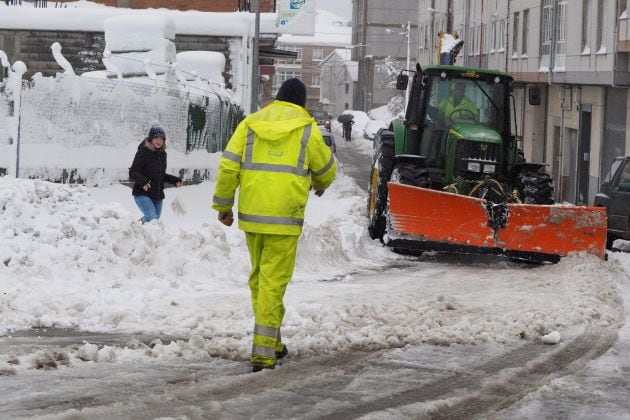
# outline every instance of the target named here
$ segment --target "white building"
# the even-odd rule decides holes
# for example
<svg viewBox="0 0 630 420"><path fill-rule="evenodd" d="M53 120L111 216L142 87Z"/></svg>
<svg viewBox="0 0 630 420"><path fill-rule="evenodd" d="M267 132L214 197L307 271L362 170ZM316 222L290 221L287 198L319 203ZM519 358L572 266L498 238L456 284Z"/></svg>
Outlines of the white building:
<svg viewBox="0 0 630 420"><path fill-rule="evenodd" d="M334 115L340 115L344 110L351 109L354 92L358 78L358 62L350 60L352 52L348 49L336 49L324 59L320 65L321 73L320 101L324 106L324 110Z"/></svg>
<svg viewBox="0 0 630 420"><path fill-rule="evenodd" d="M627 0L514 0L510 1L486 0L420 0L419 30L421 34L418 49L419 62L424 65L436 63L437 32L447 29L450 17L453 31L459 33L465 43L456 64L475 67L485 67L512 73L515 79L514 92L518 130L516 134L523 140L522 146L527 160L546 163L555 181L557 200L583 204L591 203L615 156L627 154L630 149L630 134L627 129L630 76L628 57L630 50L630 26ZM541 105L530 105L528 96L539 96Z"/></svg>
<svg viewBox="0 0 630 420"><path fill-rule="evenodd" d="M326 10L317 10L314 35L299 35L283 34L278 39L278 49L288 50L297 53L297 58L293 60L276 60L273 88L273 96L284 81L290 78L296 77L301 79L307 87L307 108L323 110L325 105L320 102L321 72L321 63L336 49L350 46L352 29L349 21Z"/></svg>

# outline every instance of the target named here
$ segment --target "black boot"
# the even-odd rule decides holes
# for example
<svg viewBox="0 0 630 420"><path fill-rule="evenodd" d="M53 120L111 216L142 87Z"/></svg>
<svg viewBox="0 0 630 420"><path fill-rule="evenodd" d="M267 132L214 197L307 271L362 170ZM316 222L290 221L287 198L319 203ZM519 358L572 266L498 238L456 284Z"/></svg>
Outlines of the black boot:
<svg viewBox="0 0 630 420"><path fill-rule="evenodd" d="M284 346L284 343L281 351L276 351L275 354L277 360L280 359L281 359L288 355L288 350L285 344Z"/></svg>
<svg viewBox="0 0 630 420"><path fill-rule="evenodd" d="M275 366L267 366L256 363L253 363L252 366L252 372L259 372L263 370L264 369L274 369Z"/></svg>

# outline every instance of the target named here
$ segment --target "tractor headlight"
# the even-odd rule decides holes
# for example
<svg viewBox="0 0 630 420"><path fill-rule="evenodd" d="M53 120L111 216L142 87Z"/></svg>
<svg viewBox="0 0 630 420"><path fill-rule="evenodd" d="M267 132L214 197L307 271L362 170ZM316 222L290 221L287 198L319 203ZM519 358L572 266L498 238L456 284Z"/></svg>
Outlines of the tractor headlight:
<svg viewBox="0 0 630 420"><path fill-rule="evenodd" d="M468 171L475 172L480 172L481 168L481 164L477 162L468 162L467 167Z"/></svg>
<svg viewBox="0 0 630 420"><path fill-rule="evenodd" d="M492 165L485 164L487 165L484 165L483 172L487 174L494 173L496 168L496 165L492 164Z"/></svg>

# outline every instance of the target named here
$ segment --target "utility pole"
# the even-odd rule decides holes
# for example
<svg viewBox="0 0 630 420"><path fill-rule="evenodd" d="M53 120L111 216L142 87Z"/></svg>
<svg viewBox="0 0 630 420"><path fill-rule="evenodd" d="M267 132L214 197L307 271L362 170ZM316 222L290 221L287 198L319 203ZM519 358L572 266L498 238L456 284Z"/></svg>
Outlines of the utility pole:
<svg viewBox="0 0 630 420"><path fill-rule="evenodd" d="M261 0L254 0L256 4L255 9L255 31L252 49L252 65L251 96L250 113L256 112L258 110L259 100L259 78L260 80L259 71L259 48L260 26L260 4Z"/></svg>

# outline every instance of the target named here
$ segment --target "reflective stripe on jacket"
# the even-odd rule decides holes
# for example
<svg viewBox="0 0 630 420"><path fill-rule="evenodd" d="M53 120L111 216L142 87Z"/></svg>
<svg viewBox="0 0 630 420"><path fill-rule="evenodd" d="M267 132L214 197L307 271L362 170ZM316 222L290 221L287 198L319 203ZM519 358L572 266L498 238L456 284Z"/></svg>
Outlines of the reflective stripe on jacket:
<svg viewBox="0 0 630 420"><path fill-rule="evenodd" d="M212 207L218 211L229 211L233 206L236 187L240 188L238 202L238 215L239 227L246 232L289 235L299 235L302 230L305 209L311 185L316 191L326 189L335 178L336 164L329 148L325 144L313 118L302 107L283 101L276 101L250 116L240 123L229 142L220 161L218 177Z"/></svg>

